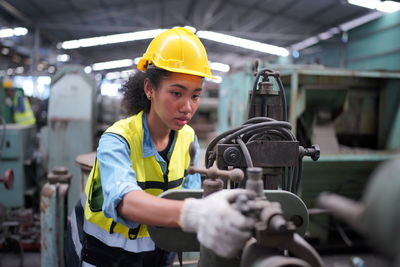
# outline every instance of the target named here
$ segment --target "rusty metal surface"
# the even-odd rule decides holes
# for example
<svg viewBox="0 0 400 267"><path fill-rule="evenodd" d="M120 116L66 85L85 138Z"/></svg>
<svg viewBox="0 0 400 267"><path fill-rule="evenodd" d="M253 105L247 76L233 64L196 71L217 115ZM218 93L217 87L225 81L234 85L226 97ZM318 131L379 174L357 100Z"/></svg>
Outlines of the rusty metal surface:
<svg viewBox="0 0 400 267"><path fill-rule="evenodd" d="M96 156L96 152L92 152L88 153L79 155L75 158L75 163L84 171L91 171L92 168L95 162Z"/></svg>
<svg viewBox="0 0 400 267"><path fill-rule="evenodd" d="M296 141L254 141L247 144L246 145L250 153L254 166L263 167L273 167L296 166L298 162L299 147L299 143ZM230 147L240 148L238 144L217 144L217 163L220 168L226 167L232 165L224 159L223 155L225 151ZM239 168L247 167L245 159L242 153L239 148L240 154L240 162L239 160L235 163L235 167L241 167Z"/></svg>
<svg viewBox="0 0 400 267"><path fill-rule="evenodd" d="M63 267L64 265L63 251L64 231L67 218L66 206L69 187L69 183L72 177L67 168L60 166L55 168L48 174L48 182L43 186L41 194L40 205L41 233L41 266L46 267L48 266Z"/></svg>

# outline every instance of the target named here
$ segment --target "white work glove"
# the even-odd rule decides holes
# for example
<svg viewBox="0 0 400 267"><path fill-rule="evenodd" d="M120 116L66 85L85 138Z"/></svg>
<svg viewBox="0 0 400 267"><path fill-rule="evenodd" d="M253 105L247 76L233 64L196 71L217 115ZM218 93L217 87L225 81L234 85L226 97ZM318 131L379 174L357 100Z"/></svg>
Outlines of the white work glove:
<svg viewBox="0 0 400 267"><path fill-rule="evenodd" d="M222 257L229 258L234 258L244 246L247 240L251 237L255 222L252 218L247 218L243 215L231 205L236 200L239 195L247 195L249 199L254 198L254 193L250 191L242 189L236 189L232 190L223 190L212 194L202 199L198 199L190 198L185 200L180 217L180 224L184 232L197 232L197 238L202 245L212 250L218 255Z"/></svg>

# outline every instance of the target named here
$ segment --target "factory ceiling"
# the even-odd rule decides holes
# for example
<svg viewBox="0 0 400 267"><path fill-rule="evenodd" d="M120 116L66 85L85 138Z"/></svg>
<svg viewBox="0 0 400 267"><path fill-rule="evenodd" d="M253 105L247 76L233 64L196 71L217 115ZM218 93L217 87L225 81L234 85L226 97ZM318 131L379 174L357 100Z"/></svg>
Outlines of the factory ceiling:
<svg viewBox="0 0 400 267"><path fill-rule="evenodd" d="M11 27L26 27L29 31L28 35L10 38L0 38L0 48L9 48L29 65L33 56L39 61L45 61L49 64L57 64L56 55L66 53L70 55L70 62L86 65L104 61L138 57L142 55L150 39L67 50L57 49L57 44L63 41L122 33L187 25L203 31L213 31L287 48L290 50L293 45L327 30L370 13L369 9L351 5L342 0L201 0L83 0L0 0L0 28ZM275 58L275 56L239 47L228 45L203 39L211 61L235 65L255 59L269 60ZM19 65L11 57L9 64Z"/></svg>

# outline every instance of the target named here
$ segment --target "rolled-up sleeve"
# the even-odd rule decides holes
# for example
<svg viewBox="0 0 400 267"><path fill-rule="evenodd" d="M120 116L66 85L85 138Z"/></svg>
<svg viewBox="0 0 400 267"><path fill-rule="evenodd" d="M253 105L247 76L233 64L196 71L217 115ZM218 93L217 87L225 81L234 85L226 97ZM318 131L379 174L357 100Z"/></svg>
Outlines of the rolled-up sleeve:
<svg viewBox="0 0 400 267"><path fill-rule="evenodd" d="M138 227L138 223L126 220L118 215L117 208L123 197L129 192L135 190L142 190L138 185L136 179L136 175L132 167L130 156L130 149L128 144L125 139L118 135L110 133L106 133L101 136L97 150L97 158L99 166L101 180L104 199L102 208L104 215L131 228Z"/></svg>
<svg viewBox="0 0 400 267"><path fill-rule="evenodd" d="M201 178L199 173L194 173L196 174L187 174L185 178L184 182L182 186L183 189L200 189L201 187ZM195 138L194 142L196 146L196 153L194 159L194 164L196 168L198 165L198 160L200 153L200 146L196 135Z"/></svg>

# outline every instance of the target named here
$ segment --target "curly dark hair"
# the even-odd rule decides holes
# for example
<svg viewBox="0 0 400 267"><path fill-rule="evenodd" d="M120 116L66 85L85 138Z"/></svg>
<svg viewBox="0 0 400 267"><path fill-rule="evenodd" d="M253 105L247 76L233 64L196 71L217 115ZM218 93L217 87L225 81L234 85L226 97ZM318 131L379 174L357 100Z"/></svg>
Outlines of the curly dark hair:
<svg viewBox="0 0 400 267"><path fill-rule="evenodd" d="M161 69L152 67L154 68L148 68L145 72L139 71L134 74L135 75L130 76L128 81L123 85L122 90L124 94L123 103L126 110L129 115L134 115L138 113L143 110L146 112L149 112L151 102L147 98L144 92L144 81L147 77L156 90L158 89L162 79L170 76L171 72Z"/></svg>

